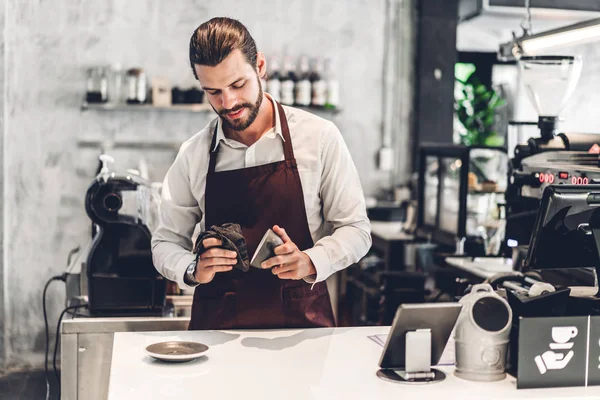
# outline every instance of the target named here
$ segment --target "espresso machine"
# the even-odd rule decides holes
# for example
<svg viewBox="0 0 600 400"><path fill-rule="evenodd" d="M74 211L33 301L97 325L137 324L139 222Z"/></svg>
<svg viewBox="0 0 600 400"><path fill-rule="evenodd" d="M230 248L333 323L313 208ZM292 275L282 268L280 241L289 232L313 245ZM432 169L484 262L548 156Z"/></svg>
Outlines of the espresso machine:
<svg viewBox="0 0 600 400"><path fill-rule="evenodd" d="M600 258L594 263L578 263L575 257L569 257L569 252L581 253L589 242L578 240L571 246L563 236L570 232L564 221L545 226L541 221L554 200L549 200L549 193L556 189L544 190L550 185L570 185L563 188L579 188L585 191L585 186L600 182L600 135L591 133L557 132L559 115L576 86L582 70L582 58L577 56L536 56L522 57L518 60L522 80L528 96L538 115L537 125L540 135L515 146L514 155L509 162L509 176L506 194L506 229L504 253L512 259L514 273L496 277L486 280L494 286L504 287L506 296L513 312L513 318L510 339L508 370L516 376L518 368L518 343L520 320L524 317L552 317L595 314L597 310L597 301L594 296L582 296L575 293L581 286L593 293L597 287L596 275L590 265L600 263ZM566 258L552 266L545 262L531 263L532 255L540 254L540 246L534 246L540 240L542 229L554 228L550 236L555 240L555 250L564 253ZM568 206L563 208L557 215L571 217Z"/></svg>
<svg viewBox="0 0 600 400"><path fill-rule="evenodd" d="M513 158L509 161L509 181L506 192L507 213L506 242L514 253L523 254L527 248L544 188L549 185L563 184L586 185L600 180L600 135L587 133L557 132L556 126L559 119L559 114L576 87L582 69L582 58L577 56L537 56L533 57L522 57L518 60L522 80L529 98L538 113L539 137L531 138L525 143L516 145Z"/></svg>
<svg viewBox="0 0 600 400"><path fill-rule="evenodd" d="M87 310L91 316L142 315L162 315L166 297L166 281L153 266L151 248L151 230L156 218L158 204L160 200L157 190L136 171L129 171L119 174L109 169L109 163L115 160L104 154L100 156L101 168L87 190L85 200L85 210L92 222L90 239L74 254L67 270L67 297L68 305L87 303Z"/></svg>
<svg viewBox="0 0 600 400"><path fill-rule="evenodd" d="M549 205L541 203L546 188L550 185L567 185L584 187L600 182L600 135L588 133L557 132L556 126L559 114L575 88L581 72L582 57L564 56L538 56L534 57L523 57L518 61L523 82L529 98L539 115L538 124L540 135L516 146L513 157L509 163L509 182L506 193L507 217L505 242L507 255L512 256L513 268L517 273L534 274L526 277L522 275L516 279L516 284L508 294L515 316L541 316L562 315L567 307L578 300L567 300L570 289L553 290L578 286L597 286L597 279L593 269L586 265L577 268L573 265L552 266L544 265L526 265L531 243L535 242L536 236L535 230L541 207ZM557 232L566 232L567 226L558 224ZM582 243L563 251L579 251ZM572 310L586 308L577 304Z"/></svg>

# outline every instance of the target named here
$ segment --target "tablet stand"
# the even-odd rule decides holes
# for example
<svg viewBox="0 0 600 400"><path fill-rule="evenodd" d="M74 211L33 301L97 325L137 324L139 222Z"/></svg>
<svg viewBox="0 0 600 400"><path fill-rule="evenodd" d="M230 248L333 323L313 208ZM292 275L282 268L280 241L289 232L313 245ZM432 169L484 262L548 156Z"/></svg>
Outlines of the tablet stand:
<svg viewBox="0 0 600 400"><path fill-rule="evenodd" d="M405 369L381 369L377 371L377 376L385 380L402 383L411 384L424 384L440 382L445 379L445 374L441 371L431 368L431 329L416 329L418 330L406 332L405 343Z"/></svg>

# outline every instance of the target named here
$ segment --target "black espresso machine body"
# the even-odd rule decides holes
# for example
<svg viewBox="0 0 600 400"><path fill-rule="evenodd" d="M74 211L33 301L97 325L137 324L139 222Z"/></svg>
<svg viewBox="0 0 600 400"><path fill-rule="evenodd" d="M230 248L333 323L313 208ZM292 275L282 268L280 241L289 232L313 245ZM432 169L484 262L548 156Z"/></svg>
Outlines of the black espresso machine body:
<svg viewBox="0 0 600 400"><path fill-rule="evenodd" d="M530 138L527 143L516 146L514 155L509 164L509 181L506 193L507 213L506 240L512 242L525 250L529 243L544 188L549 185L566 184L582 185L600 182L600 135L596 134L576 133L561 133L551 138Z"/></svg>
<svg viewBox="0 0 600 400"><path fill-rule="evenodd" d="M93 237L85 265L87 278L89 309L90 315L162 315L166 297L166 281L153 266L151 248L151 234L147 224L149 218L152 189L146 181L133 174L118 176L113 173L106 173L98 175L87 190L85 203L86 212L93 222Z"/></svg>

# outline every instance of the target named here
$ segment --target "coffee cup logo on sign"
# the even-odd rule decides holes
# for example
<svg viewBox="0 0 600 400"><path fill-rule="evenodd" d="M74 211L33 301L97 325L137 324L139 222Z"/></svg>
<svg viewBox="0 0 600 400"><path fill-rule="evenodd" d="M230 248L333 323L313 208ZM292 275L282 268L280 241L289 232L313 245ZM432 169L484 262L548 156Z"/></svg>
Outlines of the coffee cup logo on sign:
<svg viewBox="0 0 600 400"><path fill-rule="evenodd" d="M552 338L554 342L549 344L550 350L546 351L540 356L536 356L534 360L539 370L540 374L544 374L549 370L560 370L566 367L569 362L575 353L571 349L575 343L569 341L578 335L578 329L573 326L568 326L566 327L552 327ZM555 352L552 350L569 350L567 354L560 352Z"/></svg>
<svg viewBox="0 0 600 400"><path fill-rule="evenodd" d="M550 343L550 349L571 349L573 346L573 342L568 341L577 336L578 332L577 327L552 327L552 337L555 343Z"/></svg>

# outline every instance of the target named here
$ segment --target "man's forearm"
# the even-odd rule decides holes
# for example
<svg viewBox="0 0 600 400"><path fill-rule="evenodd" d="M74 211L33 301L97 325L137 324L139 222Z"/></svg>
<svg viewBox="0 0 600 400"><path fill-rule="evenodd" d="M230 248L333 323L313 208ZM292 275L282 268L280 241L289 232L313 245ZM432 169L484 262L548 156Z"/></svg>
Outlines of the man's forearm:
<svg viewBox="0 0 600 400"><path fill-rule="evenodd" d="M339 271L358 261L367 253L371 246L370 224L367 222L355 225L349 225L337 228L333 233L318 240L314 247L304 251L310 258L315 267L317 275L315 281L319 282L324 280L334 273Z"/></svg>
<svg viewBox="0 0 600 400"><path fill-rule="evenodd" d="M188 285L184 282L185 271L190 263L194 261L195 257L193 253L181 246L175 243L166 241L153 241L152 253L154 266L161 275L170 280L176 282L180 288L193 290L193 287Z"/></svg>

